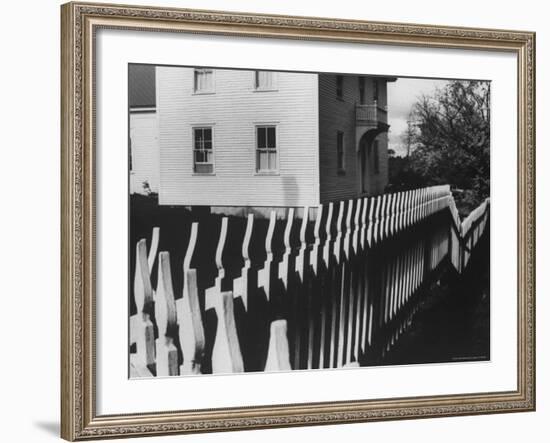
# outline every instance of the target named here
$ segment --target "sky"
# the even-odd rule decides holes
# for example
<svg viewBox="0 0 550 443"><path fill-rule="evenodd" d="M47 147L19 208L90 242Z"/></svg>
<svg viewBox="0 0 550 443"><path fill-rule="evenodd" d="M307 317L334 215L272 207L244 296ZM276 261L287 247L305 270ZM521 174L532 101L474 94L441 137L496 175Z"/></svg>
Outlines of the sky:
<svg viewBox="0 0 550 443"><path fill-rule="evenodd" d="M420 96L433 94L437 88L443 88L448 82L448 80L442 80L411 78L399 78L394 82L387 83L388 101L388 122L390 126L389 135L389 148L395 150L398 156L405 154L405 148L401 140L401 137L407 126L407 119L410 111Z"/></svg>

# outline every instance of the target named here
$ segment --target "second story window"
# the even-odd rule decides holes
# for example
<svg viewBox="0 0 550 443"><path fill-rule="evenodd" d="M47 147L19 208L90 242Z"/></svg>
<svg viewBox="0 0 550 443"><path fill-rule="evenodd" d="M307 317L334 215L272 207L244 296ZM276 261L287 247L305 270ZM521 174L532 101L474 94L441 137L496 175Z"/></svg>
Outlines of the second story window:
<svg viewBox="0 0 550 443"><path fill-rule="evenodd" d="M256 126L256 171L259 173L276 173L278 168L276 130L276 126L272 125L267 126Z"/></svg>
<svg viewBox="0 0 550 443"><path fill-rule="evenodd" d="M378 101L379 95L379 90L378 79L374 78L373 81L373 99L374 101Z"/></svg>
<svg viewBox="0 0 550 443"><path fill-rule="evenodd" d="M255 71L255 77L254 82L255 82L254 86L256 90L274 90L276 85L275 84L275 73L268 71Z"/></svg>
<svg viewBox="0 0 550 443"><path fill-rule="evenodd" d="M361 76L358 79L359 98L360 104L365 104L365 78Z"/></svg>
<svg viewBox="0 0 550 443"><path fill-rule="evenodd" d="M212 174L214 171L213 152L212 127L195 127L193 130L193 157L194 173L203 174Z"/></svg>
<svg viewBox="0 0 550 443"><path fill-rule="evenodd" d="M343 97L343 82L344 80L342 75L337 75L336 78L336 94L337 98L342 99Z"/></svg>
<svg viewBox="0 0 550 443"><path fill-rule="evenodd" d="M337 131L336 143L337 163L337 170L341 173L345 171L345 163L344 140L344 133L341 131Z"/></svg>
<svg viewBox="0 0 550 443"><path fill-rule="evenodd" d="M214 74L212 69L204 68L202 69L195 69L194 74L194 93L201 93L214 92Z"/></svg>

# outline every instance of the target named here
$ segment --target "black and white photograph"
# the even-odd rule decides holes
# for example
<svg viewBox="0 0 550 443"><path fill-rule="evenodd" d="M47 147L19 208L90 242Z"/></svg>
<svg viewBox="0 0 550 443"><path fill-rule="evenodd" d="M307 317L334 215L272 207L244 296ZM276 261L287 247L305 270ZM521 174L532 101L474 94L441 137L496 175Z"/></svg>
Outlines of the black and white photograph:
<svg viewBox="0 0 550 443"><path fill-rule="evenodd" d="M491 361L490 220L491 81L480 79L434 79L359 73L274 71L220 67L128 64L128 135L129 263L128 374L132 378L304 370L323 370L378 366Z"/></svg>

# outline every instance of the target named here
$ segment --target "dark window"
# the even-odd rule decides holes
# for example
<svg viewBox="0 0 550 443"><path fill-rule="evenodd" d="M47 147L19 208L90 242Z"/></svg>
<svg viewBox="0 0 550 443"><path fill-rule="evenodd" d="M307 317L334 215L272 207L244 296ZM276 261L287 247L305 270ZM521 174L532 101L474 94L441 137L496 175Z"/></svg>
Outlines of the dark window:
<svg viewBox="0 0 550 443"><path fill-rule="evenodd" d="M343 76L341 75L337 75L336 78L336 94L337 98L343 98Z"/></svg>
<svg viewBox="0 0 550 443"><path fill-rule="evenodd" d="M359 77L358 80L359 96L360 100L360 104L365 104L365 78L363 77Z"/></svg>
<svg viewBox="0 0 550 443"><path fill-rule="evenodd" d="M209 174L214 172L213 155L212 128L208 127L193 128L194 164L194 173L205 173Z"/></svg>
<svg viewBox="0 0 550 443"><path fill-rule="evenodd" d="M256 129L256 168L257 172L277 172L277 151L276 130L276 126L258 126Z"/></svg>
<svg viewBox="0 0 550 443"><path fill-rule="evenodd" d="M345 169L345 163L344 140L344 133L341 131L337 131L336 149L337 153L337 168L339 172L343 172Z"/></svg>
<svg viewBox="0 0 550 443"><path fill-rule="evenodd" d="M374 78L376 79L373 79L373 99L374 101L378 101L379 91L378 79Z"/></svg>

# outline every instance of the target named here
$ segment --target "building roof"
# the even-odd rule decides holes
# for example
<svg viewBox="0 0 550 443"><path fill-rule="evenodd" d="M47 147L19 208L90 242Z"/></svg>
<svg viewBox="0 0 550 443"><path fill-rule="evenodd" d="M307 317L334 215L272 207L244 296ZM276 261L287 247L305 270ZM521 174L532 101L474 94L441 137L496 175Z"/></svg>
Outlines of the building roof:
<svg viewBox="0 0 550 443"><path fill-rule="evenodd" d="M129 108L156 107L155 80L155 66L149 65L130 64L128 72L128 85L129 91L128 95L129 99Z"/></svg>

